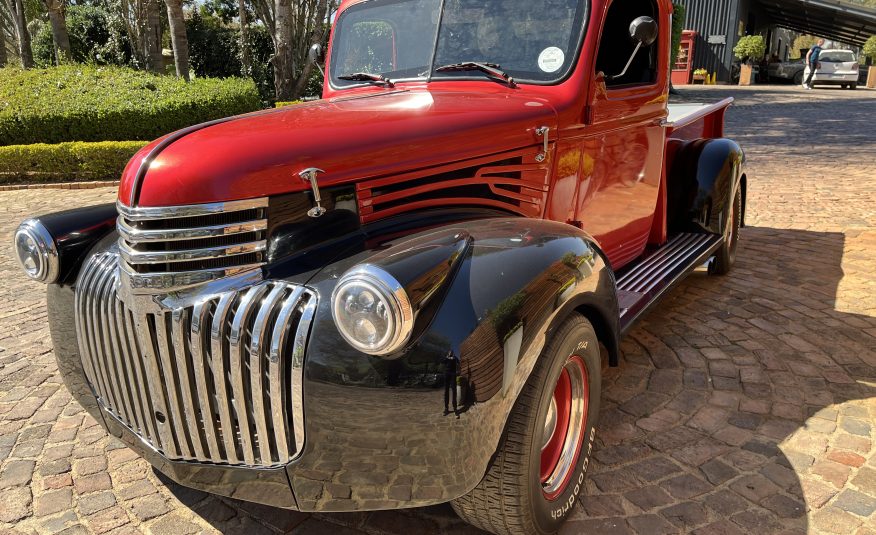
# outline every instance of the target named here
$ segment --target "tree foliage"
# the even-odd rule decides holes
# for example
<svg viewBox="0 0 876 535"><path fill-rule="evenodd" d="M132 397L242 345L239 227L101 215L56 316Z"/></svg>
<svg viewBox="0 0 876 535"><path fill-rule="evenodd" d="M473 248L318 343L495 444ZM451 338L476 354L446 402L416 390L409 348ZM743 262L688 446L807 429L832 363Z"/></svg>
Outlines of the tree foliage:
<svg viewBox="0 0 876 535"><path fill-rule="evenodd" d="M72 5L67 8L67 25L71 47L72 61L79 63L106 65L133 66L133 53L129 36L119 18L102 6L98 5ZM47 67L53 64L53 42L50 28L45 24L38 24L33 43L35 61L38 67Z"/></svg>
<svg viewBox="0 0 876 535"><path fill-rule="evenodd" d="M869 38L865 43L862 51L865 56L869 57L872 63L876 64L876 35Z"/></svg>
<svg viewBox="0 0 876 535"><path fill-rule="evenodd" d="M808 35L801 35L794 40L790 54L790 59L798 59L806 55L804 54L801 55L801 50L805 50L810 48L818 42L819 37Z"/></svg>

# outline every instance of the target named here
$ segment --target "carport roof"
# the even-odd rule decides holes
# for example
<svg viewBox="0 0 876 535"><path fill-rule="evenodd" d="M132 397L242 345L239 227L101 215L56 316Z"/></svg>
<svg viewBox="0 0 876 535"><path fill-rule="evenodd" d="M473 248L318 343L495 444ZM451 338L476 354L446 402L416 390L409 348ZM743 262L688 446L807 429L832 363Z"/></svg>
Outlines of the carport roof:
<svg viewBox="0 0 876 535"><path fill-rule="evenodd" d="M758 0L757 3L770 15L773 24L793 30L826 38L848 44L860 46L872 35L876 35L876 9L869 8L839 0Z"/></svg>

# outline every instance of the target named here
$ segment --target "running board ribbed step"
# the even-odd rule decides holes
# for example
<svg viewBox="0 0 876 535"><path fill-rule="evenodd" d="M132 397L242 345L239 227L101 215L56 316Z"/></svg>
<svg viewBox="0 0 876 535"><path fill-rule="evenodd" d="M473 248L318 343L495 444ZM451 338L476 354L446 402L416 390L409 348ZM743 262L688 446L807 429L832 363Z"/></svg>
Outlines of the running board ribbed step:
<svg viewBox="0 0 876 535"><path fill-rule="evenodd" d="M640 316L666 292L697 267L705 263L722 244L723 239L720 235L684 233L672 237L666 244L635 264L625 269L618 277L617 286L621 333L625 333Z"/></svg>

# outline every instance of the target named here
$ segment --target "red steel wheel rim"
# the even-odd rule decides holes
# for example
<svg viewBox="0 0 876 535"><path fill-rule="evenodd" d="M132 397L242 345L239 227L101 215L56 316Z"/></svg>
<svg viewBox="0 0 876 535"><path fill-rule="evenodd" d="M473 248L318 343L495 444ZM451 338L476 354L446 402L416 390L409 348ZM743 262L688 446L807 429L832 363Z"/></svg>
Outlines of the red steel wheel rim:
<svg viewBox="0 0 876 535"><path fill-rule="evenodd" d="M589 392L587 371L582 358L573 354L567 360L556 383L550 407L545 418L541 452L540 479L543 493L548 500L554 500L566 490L575 472L584 440L589 404Z"/></svg>

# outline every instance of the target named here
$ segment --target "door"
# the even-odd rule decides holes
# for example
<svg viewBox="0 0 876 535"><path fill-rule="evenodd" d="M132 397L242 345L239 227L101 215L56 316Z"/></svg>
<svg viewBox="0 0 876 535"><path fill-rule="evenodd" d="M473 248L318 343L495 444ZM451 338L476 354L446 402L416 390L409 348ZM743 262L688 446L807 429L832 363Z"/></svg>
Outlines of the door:
<svg viewBox="0 0 876 535"><path fill-rule="evenodd" d="M657 204L663 165L668 71L668 44L670 29L668 12L662 19L655 0L614 0L608 9L594 67L595 87L591 107L591 120L586 136L581 140L583 160L578 196L576 219L582 223L582 227L596 238L616 271L642 254L647 244ZM659 36L655 43L638 51L623 76L617 76L623 71L635 49L629 35L629 26L634 19L644 15L658 20Z"/></svg>

